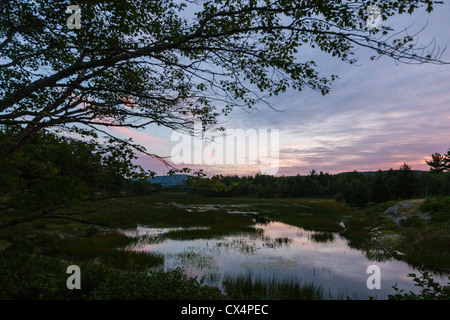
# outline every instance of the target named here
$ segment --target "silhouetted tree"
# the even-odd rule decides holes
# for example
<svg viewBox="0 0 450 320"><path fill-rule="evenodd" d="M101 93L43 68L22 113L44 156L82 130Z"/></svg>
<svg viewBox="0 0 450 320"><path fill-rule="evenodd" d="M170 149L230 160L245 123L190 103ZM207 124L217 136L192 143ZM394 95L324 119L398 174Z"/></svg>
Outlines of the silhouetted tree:
<svg viewBox="0 0 450 320"><path fill-rule="evenodd" d="M373 180L371 195L371 201L380 203L383 202L387 201L391 199L391 195L386 185L385 177L382 171L378 170L376 174L374 175Z"/></svg>
<svg viewBox="0 0 450 320"><path fill-rule="evenodd" d="M414 171L412 171L410 166L406 163L404 163L397 172L395 188L395 193L398 198L405 199L413 198L415 195L416 185L418 180L417 175Z"/></svg>
<svg viewBox="0 0 450 320"><path fill-rule="evenodd" d="M425 162L431 167L430 171L434 173L440 173L444 171L449 169L447 165L446 165L448 161L445 156L439 153L435 153L431 155L432 159L432 160Z"/></svg>

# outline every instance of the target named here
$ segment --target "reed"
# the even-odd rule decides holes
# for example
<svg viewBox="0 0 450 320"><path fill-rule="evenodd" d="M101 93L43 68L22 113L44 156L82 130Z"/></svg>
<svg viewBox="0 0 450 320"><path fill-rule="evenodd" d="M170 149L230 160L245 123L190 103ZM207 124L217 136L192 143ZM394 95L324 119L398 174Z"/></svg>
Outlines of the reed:
<svg viewBox="0 0 450 320"><path fill-rule="evenodd" d="M299 281L278 279L272 278L268 279L254 278L251 274L244 276L234 276L228 275L224 276L222 283L224 290L226 296L231 299L246 300L323 300L323 291L321 287L311 283L303 284Z"/></svg>
<svg viewBox="0 0 450 320"><path fill-rule="evenodd" d="M164 259L162 255L151 253L128 250L125 248L137 242L139 238L129 237L116 231L104 234L100 234L88 237L84 237L66 241L59 245L59 252L70 257L75 258L88 260L97 259L105 265L122 269L144 269L159 265L163 263Z"/></svg>

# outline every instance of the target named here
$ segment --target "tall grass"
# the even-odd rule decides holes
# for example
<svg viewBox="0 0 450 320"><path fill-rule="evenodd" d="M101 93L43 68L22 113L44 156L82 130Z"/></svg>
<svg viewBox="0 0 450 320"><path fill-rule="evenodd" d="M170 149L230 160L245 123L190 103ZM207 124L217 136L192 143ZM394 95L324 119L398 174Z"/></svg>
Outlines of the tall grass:
<svg viewBox="0 0 450 320"><path fill-rule="evenodd" d="M237 224L217 224L207 228L197 229L179 230L175 230L164 233L160 237L167 239L178 240L210 239L219 238L226 236L242 234L253 234L257 233L257 229L250 226L243 225Z"/></svg>
<svg viewBox="0 0 450 320"><path fill-rule="evenodd" d="M126 250L126 246L130 245L137 242L137 238L129 237L123 234L116 232L112 232L104 234L100 234L89 237L83 237L67 241L61 244L58 249L60 252L71 257L86 259L98 259L105 265L122 269L146 269L163 263L165 258L161 255L152 253Z"/></svg>
<svg viewBox="0 0 450 320"><path fill-rule="evenodd" d="M246 300L319 300L323 299L323 292L322 288L313 284L301 284L300 282L292 280L281 280L273 278L265 280L261 279L253 279L252 275L242 276L236 276L226 275L224 278L222 283L226 296L231 299Z"/></svg>
<svg viewBox="0 0 450 320"><path fill-rule="evenodd" d="M334 241L335 237L333 233L329 232L319 232L311 235L311 240L318 243L323 243L330 242Z"/></svg>
<svg viewBox="0 0 450 320"><path fill-rule="evenodd" d="M261 203L258 207L259 209L264 211L266 216L271 219L304 228L304 229L312 231L339 232L343 229L340 222L352 213L347 208L333 200L319 199L321 200L307 199L276 199L269 203Z"/></svg>

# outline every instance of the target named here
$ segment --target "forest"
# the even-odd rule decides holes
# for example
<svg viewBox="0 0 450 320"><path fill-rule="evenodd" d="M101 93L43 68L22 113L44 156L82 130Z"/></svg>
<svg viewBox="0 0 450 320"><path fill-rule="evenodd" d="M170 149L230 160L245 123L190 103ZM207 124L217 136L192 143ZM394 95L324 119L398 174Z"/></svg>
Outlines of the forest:
<svg viewBox="0 0 450 320"><path fill-rule="evenodd" d="M398 200L420 198L431 196L437 197L450 195L450 172L444 172L422 171L414 170L405 162L400 168L373 172L361 172L355 171L336 174L330 174L313 170L307 175L285 176L277 177L257 174L253 176L223 176L217 175L207 179L196 180L193 184L193 191L206 196L245 196L265 198L280 197L297 197L332 198L357 207L364 207L371 203L381 203L392 200Z"/></svg>

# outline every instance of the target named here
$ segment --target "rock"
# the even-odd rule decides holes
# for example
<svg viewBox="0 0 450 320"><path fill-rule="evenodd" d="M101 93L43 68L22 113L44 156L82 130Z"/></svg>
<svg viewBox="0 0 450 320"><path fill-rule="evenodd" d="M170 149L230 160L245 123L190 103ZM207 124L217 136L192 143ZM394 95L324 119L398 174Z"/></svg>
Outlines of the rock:
<svg viewBox="0 0 450 320"><path fill-rule="evenodd" d="M405 200L407 201L401 201L396 204L395 205L388 208L384 213L391 216L400 215L417 212L419 209L420 205L417 203L409 201Z"/></svg>
<svg viewBox="0 0 450 320"><path fill-rule="evenodd" d="M430 214L425 212L426 213L422 213L420 212L416 214L418 217L424 220L427 220L431 218L431 215Z"/></svg>
<svg viewBox="0 0 450 320"><path fill-rule="evenodd" d="M384 214L388 216L399 226L401 221L411 217L416 216L422 219L427 220L431 217L428 213L424 213L420 211L420 203L415 201L405 200L401 201L385 210Z"/></svg>

